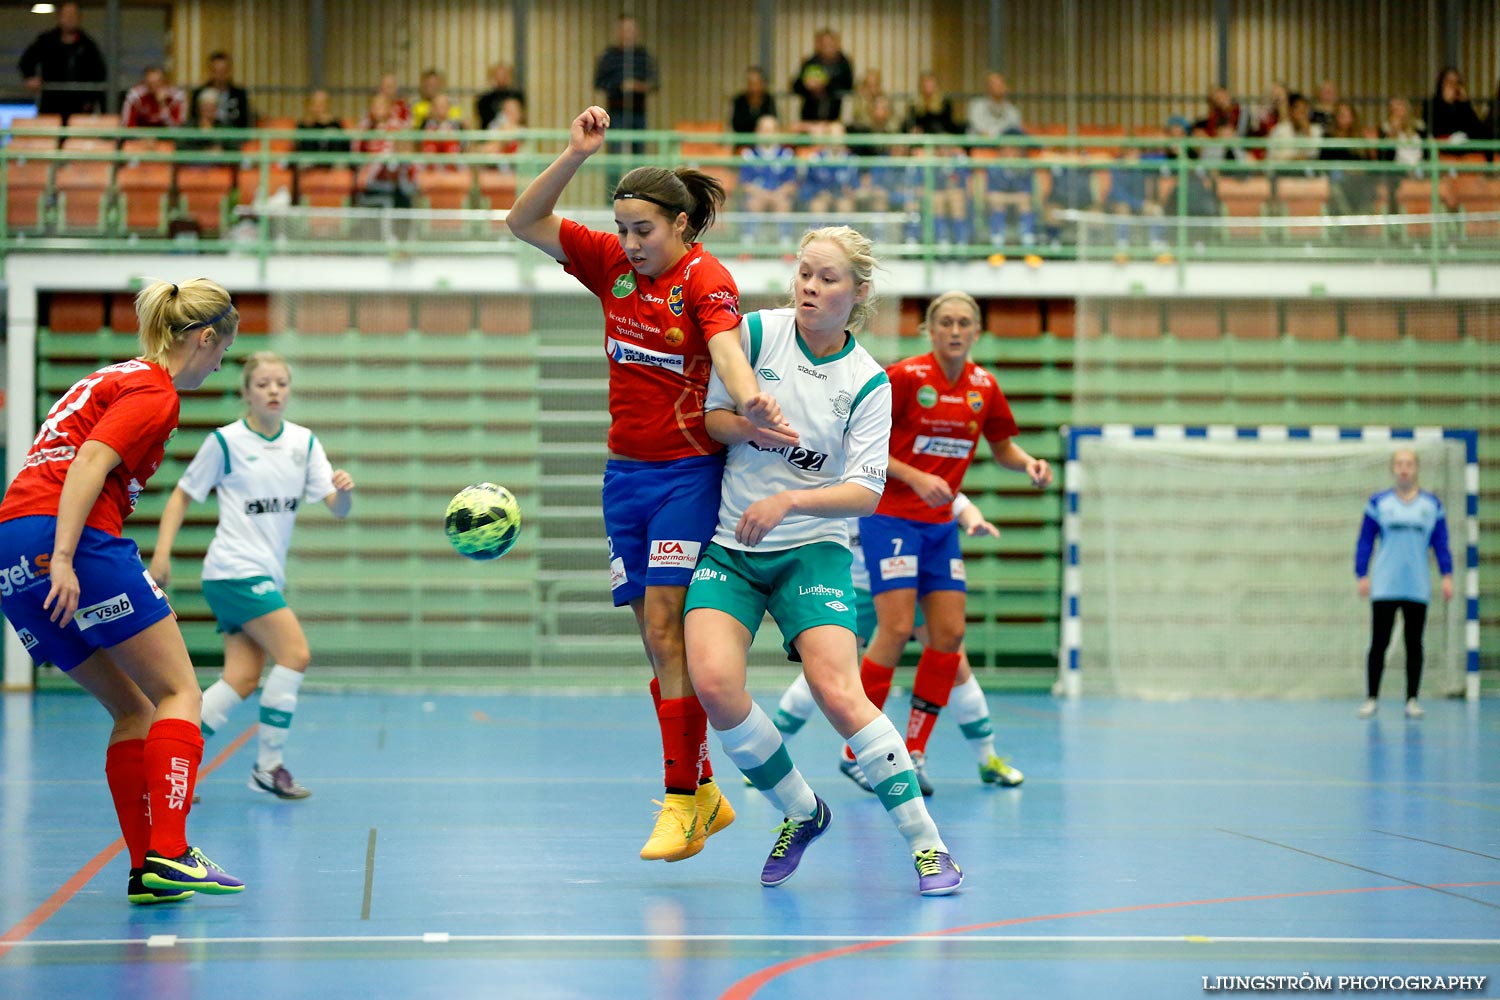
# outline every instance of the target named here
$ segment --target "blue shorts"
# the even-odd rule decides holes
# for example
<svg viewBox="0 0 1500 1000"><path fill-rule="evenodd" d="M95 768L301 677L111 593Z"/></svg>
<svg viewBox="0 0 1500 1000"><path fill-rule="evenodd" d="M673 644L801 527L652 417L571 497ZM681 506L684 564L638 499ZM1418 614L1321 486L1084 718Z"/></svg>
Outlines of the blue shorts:
<svg viewBox="0 0 1500 1000"><path fill-rule="evenodd" d="M55 539L56 517L37 515L0 522L0 610L11 623L35 663L49 662L66 673L99 650L117 645L173 613L165 595L148 574L134 542L91 527L84 527L72 562L80 585L79 606L72 619L59 626L50 621L51 610L41 607L50 590L49 564Z"/></svg>
<svg viewBox="0 0 1500 1000"><path fill-rule="evenodd" d="M860 519L860 534L872 596L891 590L915 588L920 596L933 591L949 590L966 591L966 573L961 553L957 523L952 521L934 524L885 515L874 515Z"/></svg>
<svg viewBox="0 0 1500 1000"><path fill-rule="evenodd" d="M602 507L609 548L611 586L614 606L618 607L644 595L647 586L688 586L699 558L716 529L725 454L720 454L658 462L611 460L607 461L602 494Z"/></svg>

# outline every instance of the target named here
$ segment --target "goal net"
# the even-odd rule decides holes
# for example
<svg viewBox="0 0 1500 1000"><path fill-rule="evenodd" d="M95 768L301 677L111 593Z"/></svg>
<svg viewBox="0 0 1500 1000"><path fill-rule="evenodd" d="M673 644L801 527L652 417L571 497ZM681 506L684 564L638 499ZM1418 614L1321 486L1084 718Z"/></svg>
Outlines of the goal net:
<svg viewBox="0 0 1500 1000"><path fill-rule="evenodd" d="M1085 692L1163 699L1230 697L1353 697L1361 695L1370 630L1368 601L1358 598L1353 571L1354 550L1366 498L1390 481L1389 462L1395 448L1412 448L1419 456L1422 487L1444 500L1450 526L1458 595L1444 603L1434 563L1432 603L1425 635L1426 689L1430 694L1464 694L1467 668L1475 656L1467 634L1469 602L1463 600L1469 514L1475 503L1474 435L1468 431L1259 427L1114 426L1069 429L1067 471L1069 568L1065 596L1065 675ZM1405 663L1399 636L1388 653L1392 666Z"/></svg>

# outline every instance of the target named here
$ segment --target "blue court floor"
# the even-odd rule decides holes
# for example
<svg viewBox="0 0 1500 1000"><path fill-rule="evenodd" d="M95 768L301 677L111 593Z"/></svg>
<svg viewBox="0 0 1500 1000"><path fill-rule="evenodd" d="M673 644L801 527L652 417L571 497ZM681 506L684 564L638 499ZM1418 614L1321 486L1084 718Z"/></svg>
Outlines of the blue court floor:
<svg viewBox="0 0 1500 1000"><path fill-rule="evenodd" d="M905 848L876 801L837 773L835 734L817 719L790 743L794 760L832 807L833 824L786 886L763 890L756 879L780 816L720 765L739 818L697 857L675 865L637 860L660 794L658 735L644 686L639 696L304 694L287 759L313 798L279 803L245 788L255 741L223 755L255 722L247 705L204 756L224 761L201 781L189 837L251 886L241 895L136 909L125 902L126 865L102 772L106 717L86 696L57 692L4 697L0 749L0 998L568 998L863 998L1198 998L1222 976L1500 976L1500 718L1493 706L1430 701L1426 719L1406 721L1393 697L1370 722L1355 718L1356 702L1159 704L1103 700L1063 703L1042 695L991 695L1000 746L1028 776L1022 789L984 788L954 724L942 719L929 756L938 792L928 803L967 880L958 896L921 899ZM1500 996L1492 977L1470 995Z"/></svg>

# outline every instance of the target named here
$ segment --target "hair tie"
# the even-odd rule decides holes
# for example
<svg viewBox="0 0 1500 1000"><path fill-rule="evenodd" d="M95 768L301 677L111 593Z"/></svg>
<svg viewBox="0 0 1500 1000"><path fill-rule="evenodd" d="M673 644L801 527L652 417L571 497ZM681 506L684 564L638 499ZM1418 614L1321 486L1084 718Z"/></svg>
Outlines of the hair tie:
<svg viewBox="0 0 1500 1000"><path fill-rule="evenodd" d="M171 284L172 294L175 296L179 294L179 288L177 284L173 283Z"/></svg>

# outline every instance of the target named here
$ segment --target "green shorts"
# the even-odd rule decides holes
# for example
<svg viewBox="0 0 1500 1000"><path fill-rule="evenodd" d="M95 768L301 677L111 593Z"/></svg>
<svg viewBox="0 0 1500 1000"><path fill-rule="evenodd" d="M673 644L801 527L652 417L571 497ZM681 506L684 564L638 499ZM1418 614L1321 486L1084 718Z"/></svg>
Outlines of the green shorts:
<svg viewBox="0 0 1500 1000"><path fill-rule="evenodd" d="M202 581L202 590L217 623L217 631L226 634L240 633L244 623L287 606L285 599L270 577L262 576L242 579Z"/></svg>
<svg viewBox="0 0 1500 1000"><path fill-rule="evenodd" d="M685 611L706 607L724 612L743 623L753 638L767 610L780 627L789 659L801 662L793 642L804 630L821 625L839 625L858 635L858 614L850 570L851 555L847 548L834 542L817 542L790 549L763 553L728 549L711 543L695 570L686 598Z"/></svg>

